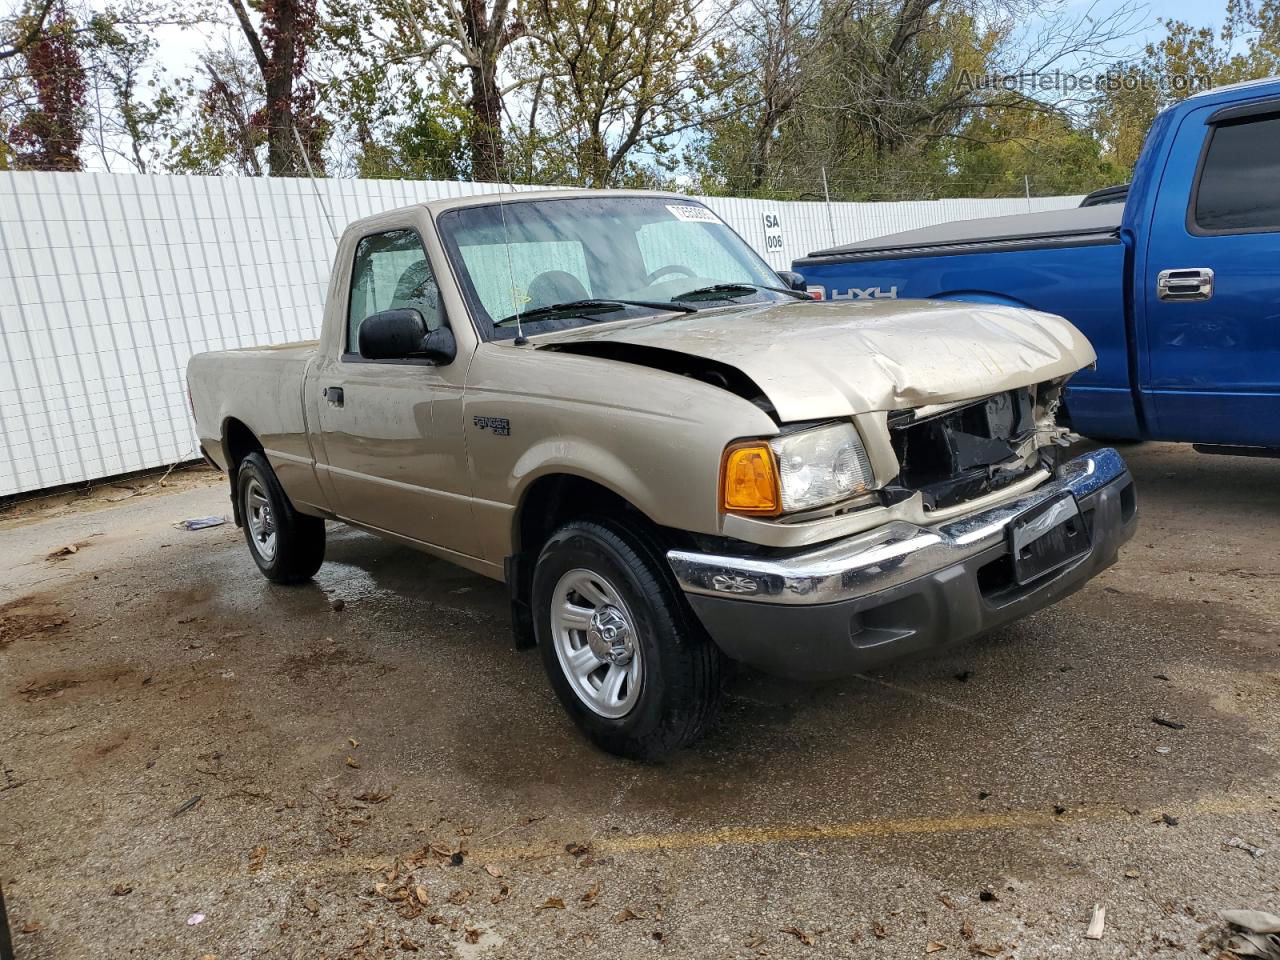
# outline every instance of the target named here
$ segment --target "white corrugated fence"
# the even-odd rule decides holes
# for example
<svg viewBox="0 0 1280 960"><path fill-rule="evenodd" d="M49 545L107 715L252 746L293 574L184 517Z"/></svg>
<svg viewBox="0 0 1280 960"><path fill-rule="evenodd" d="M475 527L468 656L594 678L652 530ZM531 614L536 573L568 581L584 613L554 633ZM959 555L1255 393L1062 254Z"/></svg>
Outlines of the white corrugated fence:
<svg viewBox="0 0 1280 960"><path fill-rule="evenodd" d="M316 337L334 246L329 219L338 232L350 220L403 205L445 197L495 191L494 185L459 182L328 180L0 172L0 497L165 465L196 456L184 385L185 363L196 352ZM814 249L951 220L1073 206L1079 197L862 203L783 202L709 197L707 203L778 269ZM777 219L766 244L766 214Z"/></svg>

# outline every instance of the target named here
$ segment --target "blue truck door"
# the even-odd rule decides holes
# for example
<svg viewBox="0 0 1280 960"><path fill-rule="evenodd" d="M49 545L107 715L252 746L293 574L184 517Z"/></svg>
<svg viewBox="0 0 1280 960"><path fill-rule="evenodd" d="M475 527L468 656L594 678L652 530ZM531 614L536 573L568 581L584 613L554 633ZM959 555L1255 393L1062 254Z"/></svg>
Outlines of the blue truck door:
<svg viewBox="0 0 1280 960"><path fill-rule="evenodd" d="M1210 105L1186 113L1175 136L1153 208L1144 261L1140 258L1133 304L1139 312L1140 362L1154 437L1161 439L1275 447L1280 423L1280 99L1221 108Z"/></svg>

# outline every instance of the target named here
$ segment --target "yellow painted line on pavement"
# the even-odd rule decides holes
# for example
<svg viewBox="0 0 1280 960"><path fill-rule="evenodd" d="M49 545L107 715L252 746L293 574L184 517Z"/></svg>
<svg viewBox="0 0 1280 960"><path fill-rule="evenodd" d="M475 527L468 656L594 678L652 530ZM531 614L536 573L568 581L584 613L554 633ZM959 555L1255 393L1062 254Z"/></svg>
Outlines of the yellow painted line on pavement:
<svg viewBox="0 0 1280 960"><path fill-rule="evenodd" d="M1158 808L1133 815L1122 808L1111 806L1085 807L1057 816L1050 810L1018 810L924 818L873 819L826 824L730 826L703 831L601 836L591 840L591 850L597 854L631 854L734 845L756 846L808 841L822 841L988 831L1003 831L1069 825L1077 823L1155 819L1166 811L1177 816L1250 814L1271 811L1277 802L1266 798L1216 797L1186 805ZM561 853L563 848L532 844L507 847L478 847L467 854L486 862L524 859Z"/></svg>
<svg viewBox="0 0 1280 960"><path fill-rule="evenodd" d="M870 819L826 824L731 826L701 831L598 836L590 840L590 852L595 856L642 854L732 846L765 846L807 841L816 842L991 831L1009 831L1112 822L1149 823L1167 812L1177 817L1209 816L1214 817L1270 813L1278 806L1275 799L1236 796L1207 798L1188 804L1183 803L1131 813L1119 806L1081 807L1060 816L1049 810L1029 809L935 817ZM466 858L472 862L502 864L567 855L562 843L541 842L502 846L462 845ZM293 864L294 874L328 875L386 869L393 858L389 855L379 858L340 856ZM400 854L398 859L411 860L421 854L422 848ZM568 841L580 838L566 834Z"/></svg>

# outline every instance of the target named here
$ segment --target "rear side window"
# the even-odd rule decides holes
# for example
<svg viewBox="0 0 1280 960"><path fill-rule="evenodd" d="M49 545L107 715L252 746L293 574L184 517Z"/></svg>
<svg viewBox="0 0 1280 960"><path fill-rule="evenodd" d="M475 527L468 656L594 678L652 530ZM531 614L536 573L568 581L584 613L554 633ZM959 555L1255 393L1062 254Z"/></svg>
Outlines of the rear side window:
<svg viewBox="0 0 1280 960"><path fill-rule="evenodd" d="M1280 230L1280 169L1277 165L1280 157L1280 114L1221 125L1214 128L1202 164L1194 202L1194 224L1203 231L1221 233Z"/></svg>
<svg viewBox="0 0 1280 960"><path fill-rule="evenodd" d="M385 310L408 308L418 309L431 331L441 326L439 290L417 233L410 229L384 232L363 238L357 246L353 266L347 332L346 353L358 353L358 334L360 325L368 316Z"/></svg>

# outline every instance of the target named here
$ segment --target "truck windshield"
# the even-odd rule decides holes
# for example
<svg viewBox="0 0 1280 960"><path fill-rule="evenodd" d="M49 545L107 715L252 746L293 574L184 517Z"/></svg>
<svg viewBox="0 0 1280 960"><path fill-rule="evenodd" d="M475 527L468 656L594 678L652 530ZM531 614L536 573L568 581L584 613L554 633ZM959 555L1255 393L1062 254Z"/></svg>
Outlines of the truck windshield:
<svg viewBox="0 0 1280 960"><path fill-rule="evenodd" d="M654 313L666 302L679 303L683 294L695 294L685 308L791 299L781 281L768 265L709 209L693 201L669 197L591 196L545 200L513 198L502 202L450 210L439 216L439 231L469 307L486 339L515 338L518 325L505 321L519 313L524 334L542 333ZM589 310L580 316L569 310L548 311L542 308L588 300L634 301L606 312Z"/></svg>

